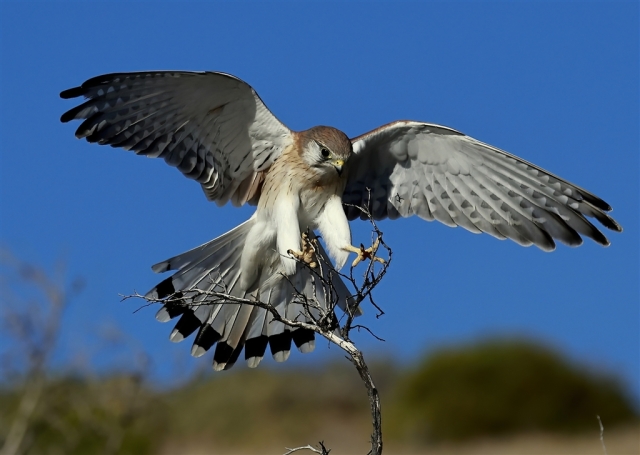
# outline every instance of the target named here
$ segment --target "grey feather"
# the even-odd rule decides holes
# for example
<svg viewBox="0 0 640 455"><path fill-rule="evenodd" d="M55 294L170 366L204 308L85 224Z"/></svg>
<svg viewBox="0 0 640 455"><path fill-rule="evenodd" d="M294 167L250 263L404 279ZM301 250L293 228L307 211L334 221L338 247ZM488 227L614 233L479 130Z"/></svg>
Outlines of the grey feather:
<svg viewBox="0 0 640 455"><path fill-rule="evenodd" d="M533 244L546 251L555 249L555 239L571 246L582 244L581 234L605 246L609 244L607 239L586 217L595 218L606 227L618 232L623 230L606 212L612 209L606 202L589 192L513 155L469 137L455 130L443 126L411 121L399 121L384 126L353 139L354 156L350 160L350 173L343 197L348 220L363 216L350 205L368 206L375 218L417 215L428 221L435 219L449 226L459 225L474 233L485 232L499 239L509 238L524 246ZM381 197L387 200L385 205L380 203Z"/></svg>
<svg viewBox="0 0 640 455"><path fill-rule="evenodd" d="M67 122L76 119L84 120L76 132L77 137L101 144L107 144L152 157L160 157L186 175L202 184L208 198L222 205L232 198L239 184L254 172L268 168L288 145L293 141L291 132L270 112L252 88L244 82L228 74L212 72L180 72L160 71L150 72L109 74L89 79L80 86L60 93L62 98L86 97L87 101L62 115L61 120Z"/></svg>
<svg viewBox="0 0 640 455"><path fill-rule="evenodd" d="M223 235L194 249L154 265L152 269L157 272L176 270L174 274L150 290L145 296L155 299L165 299L166 303L156 316L159 321L165 322L177 316L182 316L171 333L171 341L179 342L198 330L191 351L192 356L200 357L215 346L213 366L217 371L230 368L237 359L242 349L246 347L246 359L249 366L256 367L260 362L269 344L275 360L281 362L289 358L292 341L302 353L312 352L315 347L315 338L308 330L291 328L273 319L272 313L260 307L218 300L212 303L205 295L200 295L197 290L221 292L240 298L257 299L270 304L283 316L295 321L308 322L318 321L323 307L325 311L335 302L344 311L352 311L356 316L362 313L336 271L332 267L325 250L319 245L319 267L312 271L298 263L297 272L288 279L266 279L272 276L280 276L271 268L265 268L259 281L263 284L253 291L242 289L240 285L240 261L245 240L255 221L251 219ZM295 293L296 289L309 299L312 305L308 305ZM329 288L319 277L331 278L333 287Z"/></svg>

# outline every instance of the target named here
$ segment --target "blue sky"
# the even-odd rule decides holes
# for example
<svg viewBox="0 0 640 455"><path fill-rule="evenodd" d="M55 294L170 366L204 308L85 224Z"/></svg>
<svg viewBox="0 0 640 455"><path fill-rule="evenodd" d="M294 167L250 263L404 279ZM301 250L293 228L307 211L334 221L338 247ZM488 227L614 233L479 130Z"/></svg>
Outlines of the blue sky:
<svg viewBox="0 0 640 455"><path fill-rule="evenodd" d="M527 336L556 347L573 359L620 374L638 397L640 393L638 180L639 124L638 3L607 2L269 3L1 3L0 242L22 258L49 266L64 256L72 274L84 276L88 287L74 302L65 319L62 352L99 345L104 326L118 327L127 337L118 354L103 351L95 357L96 365L108 365L135 348L149 351L157 377L165 380L197 365L209 365L211 358L189 359L189 345L169 343L170 326L155 322L152 308L135 313L137 302L121 302L118 295L145 291L163 278L151 272L150 265L210 240L250 217L252 208L218 208L206 201L199 186L162 162L75 140L75 125L61 124L58 116L76 103L59 99L58 92L102 73L153 69L220 70L249 81L272 111L290 128L300 130L319 124L336 126L352 137L399 118L444 124L531 161L599 195L614 207L613 215L625 229L622 234L608 233L613 245L605 249L588 240L579 249L560 246L553 254L415 219L381 223L395 261L376 298L387 314L376 321L370 308L363 321L387 342L381 343L362 333L356 339L368 355L393 355L406 362L441 346L493 336ZM292 364L342 356L338 350L321 347L311 356L292 353ZM368 226L354 223L354 242L367 242Z"/></svg>

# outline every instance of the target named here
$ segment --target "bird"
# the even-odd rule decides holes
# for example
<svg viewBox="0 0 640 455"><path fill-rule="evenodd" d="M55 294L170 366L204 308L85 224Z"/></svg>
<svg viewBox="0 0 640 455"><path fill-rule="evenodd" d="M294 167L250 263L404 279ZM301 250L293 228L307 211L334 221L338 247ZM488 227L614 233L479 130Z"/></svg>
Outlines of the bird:
<svg viewBox="0 0 640 455"><path fill-rule="evenodd" d="M117 147L148 157L159 158L200 184L207 199L219 205L257 206L250 219L209 242L152 266L154 273L175 271L144 296L164 304L155 317L161 323L179 317L169 339L178 343L197 331L190 353L198 358L214 347L213 369L231 369L244 349L247 366L256 368L269 348L276 362L288 360L293 342L302 353L312 352L316 343L313 330L287 326L264 307L222 300L207 305L207 292L220 292L233 297L265 302L289 319L312 322L328 309L332 298L343 312L356 316L363 312L338 274L352 253L356 253L354 265L365 258L381 262L373 248L353 247L349 222L371 216L374 220L416 217L449 225L552 252L556 240L570 246L582 245L583 235L606 247L610 241L589 219L594 219L610 230L621 232L622 228L609 214L611 206L592 193L510 153L477 140L447 126L411 120L394 121L353 138L333 127L319 125L303 131L291 131L268 108L251 86L235 76L221 72L151 71L102 74L59 94L64 99L83 97L85 101L61 115L61 121L82 120L74 135L89 142ZM317 307L302 304L299 294L316 299ZM313 269L320 261L325 264L323 281Z"/></svg>

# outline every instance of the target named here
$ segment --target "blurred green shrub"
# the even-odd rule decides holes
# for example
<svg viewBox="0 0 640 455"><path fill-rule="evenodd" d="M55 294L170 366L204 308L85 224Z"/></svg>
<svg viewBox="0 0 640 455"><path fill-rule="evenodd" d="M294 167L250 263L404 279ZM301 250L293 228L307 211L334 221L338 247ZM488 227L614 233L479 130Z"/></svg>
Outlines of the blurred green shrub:
<svg viewBox="0 0 640 455"><path fill-rule="evenodd" d="M122 375L105 378L73 377L47 380L37 408L29 423L26 435L18 453L31 454L61 454L70 455L101 454L143 455L156 452L163 439L156 436L162 433L166 423L160 408L150 392L142 388L137 377L130 375ZM0 447L2 447L9 425L14 417L23 393L22 387L0 390Z"/></svg>
<svg viewBox="0 0 640 455"><path fill-rule="evenodd" d="M553 351L526 341L495 340L472 345L442 350L426 358L420 365L406 373L397 386L386 420L389 435L395 439L410 440L416 442L459 441L482 436L496 436L520 432L544 431L549 432L569 432L598 429L597 414L607 427L635 419L636 415L620 385L613 379L573 365Z"/></svg>
<svg viewBox="0 0 640 455"><path fill-rule="evenodd" d="M355 370L346 362L296 368L266 365L254 371L240 366L230 372L208 374L167 390L153 390L143 378L132 375L99 376L81 375L47 380L39 405L31 421L21 454L87 454L216 453L272 447L305 445L314 441L366 441L371 425L366 392ZM402 445L438 441L460 441L476 437L497 436L530 431L550 432L599 431L596 415L600 415L606 429L636 418L629 401L616 381L572 364L550 350L528 342L495 341L443 350L429 356L421 363L401 372L389 360L374 362L370 365L382 398L385 441ZM21 386L0 385L0 448L23 393Z"/></svg>

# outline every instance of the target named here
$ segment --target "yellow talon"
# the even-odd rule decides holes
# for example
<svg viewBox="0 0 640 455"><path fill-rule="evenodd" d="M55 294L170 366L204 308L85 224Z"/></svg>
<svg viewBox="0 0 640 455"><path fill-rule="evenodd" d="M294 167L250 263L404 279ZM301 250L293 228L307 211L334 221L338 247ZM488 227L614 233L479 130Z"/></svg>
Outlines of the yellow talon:
<svg viewBox="0 0 640 455"><path fill-rule="evenodd" d="M315 259L316 250L308 236L306 232L302 234L302 251L297 251L290 249L286 252L291 255L298 260L304 262L309 265L312 269L317 267L317 263Z"/></svg>
<svg viewBox="0 0 640 455"><path fill-rule="evenodd" d="M369 259L372 261L376 261L383 264L387 261L379 257L375 256L376 251L377 252L380 242L378 237L370 248L366 248L361 244L359 248L354 246L350 245L344 248L345 250L356 253L358 255L353 262L352 267L356 266L362 261Z"/></svg>

